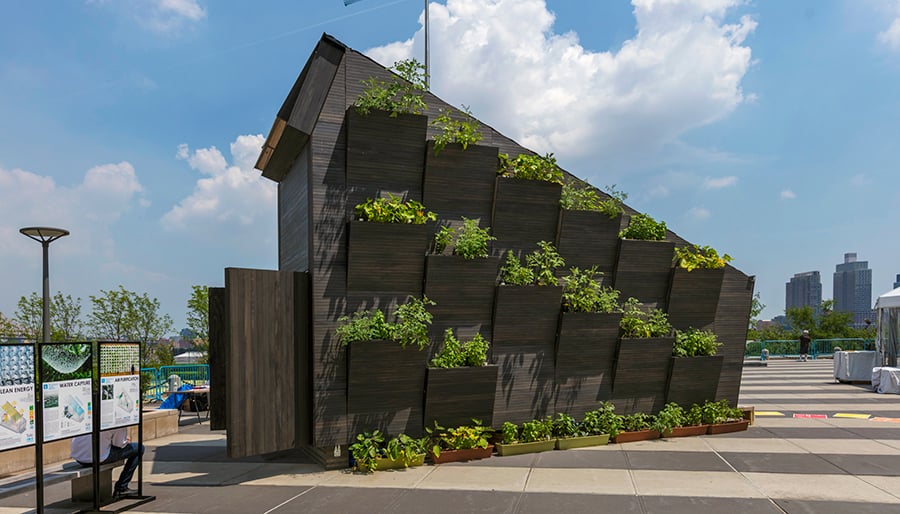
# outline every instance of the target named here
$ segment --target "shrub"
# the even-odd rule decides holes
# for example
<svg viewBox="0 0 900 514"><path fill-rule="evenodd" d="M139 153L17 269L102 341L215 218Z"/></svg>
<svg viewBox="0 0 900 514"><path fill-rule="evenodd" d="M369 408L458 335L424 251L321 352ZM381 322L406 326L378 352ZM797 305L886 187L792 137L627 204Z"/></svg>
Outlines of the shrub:
<svg viewBox="0 0 900 514"><path fill-rule="evenodd" d="M407 224L423 224L427 221L433 221L437 220L437 214L426 210L423 204L414 200L403 202L401 198L388 193L388 198L367 199L366 201L355 206L355 211L358 219L371 222Z"/></svg>
<svg viewBox="0 0 900 514"><path fill-rule="evenodd" d="M665 222L658 222L648 215L644 214L634 214L631 218L628 226L620 232L619 237L624 239L661 241L666 239L666 226Z"/></svg>
<svg viewBox="0 0 900 514"><path fill-rule="evenodd" d="M682 268L689 272L695 269L719 269L725 267L726 264L732 260L731 256L724 254L720 257L715 249L709 246L705 246L691 245L692 246L679 247L675 248L674 255L674 261Z"/></svg>
<svg viewBox="0 0 900 514"><path fill-rule="evenodd" d="M499 159L498 174L505 177L509 177L532 180L539 180L563 185L563 174L561 169L557 165L552 153L542 157L537 155L520 154L511 160L507 154L499 154Z"/></svg>
<svg viewBox="0 0 900 514"><path fill-rule="evenodd" d="M482 135L479 122L473 118L468 107L463 106L464 119L460 120L452 118L453 113L452 109L446 111L442 109L439 115L435 120L431 122L431 125L440 129L441 133L434 136L434 147L436 156L447 144L454 143L459 143L465 151L469 144L474 144L482 139Z"/></svg>
<svg viewBox="0 0 900 514"><path fill-rule="evenodd" d="M673 355L677 357L711 356L717 354L717 347L723 344L718 341L715 333L711 331L707 331L691 328L686 331L676 331L675 342L673 348Z"/></svg>

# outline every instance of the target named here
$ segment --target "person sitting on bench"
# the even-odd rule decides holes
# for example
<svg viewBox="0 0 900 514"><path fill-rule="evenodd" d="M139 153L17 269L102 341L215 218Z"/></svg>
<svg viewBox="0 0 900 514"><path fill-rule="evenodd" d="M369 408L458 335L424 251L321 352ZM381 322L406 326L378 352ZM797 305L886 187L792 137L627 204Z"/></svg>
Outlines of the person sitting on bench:
<svg viewBox="0 0 900 514"><path fill-rule="evenodd" d="M129 443L127 435L127 428L118 428L100 432L99 453L101 464L122 460L126 460L124 467L114 488L113 497L118 498L136 494L137 490L128 487L139 463L139 459L145 449L137 443ZM71 444L71 456L81 465L87 467L92 466L92 436L88 434L73 438Z"/></svg>

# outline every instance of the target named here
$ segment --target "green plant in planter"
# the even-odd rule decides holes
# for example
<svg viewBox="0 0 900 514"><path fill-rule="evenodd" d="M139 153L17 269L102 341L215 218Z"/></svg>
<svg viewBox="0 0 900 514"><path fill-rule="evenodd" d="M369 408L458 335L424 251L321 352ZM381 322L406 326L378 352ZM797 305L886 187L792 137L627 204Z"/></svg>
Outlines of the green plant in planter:
<svg viewBox="0 0 900 514"><path fill-rule="evenodd" d="M674 251L674 261L680 267L689 272L695 269L719 269L725 267L726 264L732 260L732 257L727 254L720 256L716 250L710 246L706 246L690 245L692 246L676 247Z"/></svg>
<svg viewBox="0 0 900 514"><path fill-rule="evenodd" d="M406 224L423 224L437 219L437 214L426 210L423 204L414 200L403 202L401 198L388 193L388 198L371 198L355 206L356 215L359 220L372 222Z"/></svg>
<svg viewBox="0 0 900 514"><path fill-rule="evenodd" d="M715 333L711 331L707 331L691 328L686 331L676 331L675 336L675 342L673 348L673 355L677 357L712 356L717 354L717 347L723 344L718 341Z"/></svg>
<svg viewBox="0 0 900 514"><path fill-rule="evenodd" d="M597 190L586 183L572 181L563 185L560 202L561 207L566 210L576 210L600 212L612 219L625 213L624 206L624 200L628 198L626 193L616 190L614 185L605 187L609 198L601 200Z"/></svg>
<svg viewBox="0 0 900 514"><path fill-rule="evenodd" d="M454 248L454 254L459 255L466 259L484 258L488 257L488 242L497 239L490 235L490 228L480 228L477 220L467 218L463 217L463 226L459 229Z"/></svg>
<svg viewBox="0 0 900 514"><path fill-rule="evenodd" d="M402 462L404 467L408 467L415 459L418 456L426 452L426 438L414 438L406 434L401 434L396 437L389 440L386 444L384 450L384 456L392 460Z"/></svg>
<svg viewBox="0 0 900 514"><path fill-rule="evenodd" d="M372 472L377 470L377 459L382 456L382 445L384 442L384 436L378 429L371 432L364 432L356 436L356 442L349 446L349 450L356 463L356 468L366 470Z"/></svg>
<svg viewBox="0 0 900 514"><path fill-rule="evenodd" d="M526 443L530 442L545 441L551 440L553 431L553 422L552 418L548 417L545 419L536 419L531 421L523 422L521 428L520 435L520 442Z"/></svg>
<svg viewBox="0 0 900 514"><path fill-rule="evenodd" d="M479 448L487 448L489 444L489 439L493 431L490 427L483 426L481 421L477 419L472 419L472 425L462 426L448 429L441 426L436 422L434 428L425 428L428 434L429 446L431 452L439 458L442 450L461 450Z"/></svg>
<svg viewBox="0 0 900 514"><path fill-rule="evenodd" d="M668 320L667 314L659 309L651 309L648 313L644 310L641 303L636 298L629 298L625 303L623 307L623 316L619 326L622 330L622 337L629 338L644 338L665 337L671 333L672 327Z"/></svg>
<svg viewBox="0 0 900 514"><path fill-rule="evenodd" d="M501 268L501 275L504 283L510 285L530 285L534 283L534 272L529 268L522 265L520 260L511 249L507 254L505 263Z"/></svg>
<svg viewBox="0 0 900 514"><path fill-rule="evenodd" d="M701 406L697 404L693 404L685 413L685 426L695 426L700 425L704 423L703 416L703 410Z"/></svg>
<svg viewBox="0 0 900 514"><path fill-rule="evenodd" d="M644 214L636 214L631 217L628 227L620 231L619 237L625 239L659 241L665 240L667 228L665 222L658 222L648 215Z"/></svg>
<svg viewBox="0 0 900 514"><path fill-rule="evenodd" d="M435 249L435 253L439 255L444 253L447 247L452 244L456 233L456 231L453 227L442 225L434 237Z"/></svg>
<svg viewBox="0 0 900 514"><path fill-rule="evenodd" d="M613 439L622 429L624 421L623 416L616 414L614 405L609 402L603 402L598 409L586 412L582 424L583 429L591 435L607 434Z"/></svg>
<svg viewBox="0 0 900 514"><path fill-rule="evenodd" d="M352 316L343 316L338 319L338 325L335 330L342 345L346 346L352 342L372 340L392 340L394 337L394 327L386 321L383 313L378 310L373 311L365 311L353 313Z"/></svg>
<svg viewBox="0 0 900 514"><path fill-rule="evenodd" d="M490 342L484 339L480 333L476 334L473 339L461 344L453 334L452 328L445 329L444 344L441 350L434 358L431 363L431 367L444 368L453 368L466 366L477 367L485 365L488 351L490 346Z"/></svg>
<svg viewBox="0 0 900 514"><path fill-rule="evenodd" d="M553 244L545 241L538 241L539 249L534 251L526 256L526 264L535 271L535 283L539 286L557 286L559 282L554 272L559 268L565 266L565 261L559 254Z"/></svg>
<svg viewBox="0 0 900 514"><path fill-rule="evenodd" d="M552 436L555 437L567 438L588 435L576 421L570 416L564 413L558 413L552 422Z"/></svg>
<svg viewBox="0 0 900 514"><path fill-rule="evenodd" d="M602 275L595 266L584 271L576 267L570 268L570 275L563 278L564 286L564 291L562 296L564 309L570 312L587 312L610 313L621 311L618 302L619 291L608 287L602 287L595 277Z"/></svg>
<svg viewBox="0 0 900 514"><path fill-rule="evenodd" d="M501 427L502 439L503 444L511 444L519 442L519 429L518 425L510 422L506 420Z"/></svg>
<svg viewBox="0 0 900 514"><path fill-rule="evenodd" d="M397 61L390 69L395 73L388 82L371 77L363 81L364 89L354 105L359 114L366 115L372 110L379 110L388 111L393 118L402 113L422 113L427 107L424 101L423 94L427 89L425 67L415 59Z"/></svg>
<svg viewBox="0 0 900 514"><path fill-rule="evenodd" d="M563 185L563 175L562 171L558 166L552 152L542 157L537 155L520 154L512 159L506 154L499 154L499 159L498 174L505 177L545 181L558 184Z"/></svg>
<svg viewBox="0 0 900 514"><path fill-rule="evenodd" d="M685 426L687 423L687 418L684 409L674 402L670 402L664 406L662 410L655 415L650 429L658 431L664 435L671 432L673 428Z"/></svg>
<svg viewBox="0 0 900 514"><path fill-rule="evenodd" d="M437 118L430 125L440 129L441 133L434 136L434 147L436 156L447 144L454 143L460 143L464 151L469 144L475 144L483 138L480 128L480 124L471 114L470 110L467 106L463 106L464 119L460 120L452 118L453 109L445 110L441 109Z"/></svg>
<svg viewBox="0 0 900 514"><path fill-rule="evenodd" d="M704 424L720 424L743 419L743 413L741 409L730 407L726 398L719 401L707 401L700 407L702 414L702 420Z"/></svg>
<svg viewBox="0 0 900 514"><path fill-rule="evenodd" d="M632 414L623 416L622 421L622 431L628 432L632 432L646 430L650 430L653 422L653 417L644 413L634 413Z"/></svg>
<svg viewBox="0 0 900 514"><path fill-rule="evenodd" d="M405 304L399 305L395 311L395 315L398 320L393 331L394 338L403 348L410 344L418 346L420 350L429 344L428 329L432 322L433 316L427 310L427 306L437 304L424 296L420 299L410 296Z"/></svg>

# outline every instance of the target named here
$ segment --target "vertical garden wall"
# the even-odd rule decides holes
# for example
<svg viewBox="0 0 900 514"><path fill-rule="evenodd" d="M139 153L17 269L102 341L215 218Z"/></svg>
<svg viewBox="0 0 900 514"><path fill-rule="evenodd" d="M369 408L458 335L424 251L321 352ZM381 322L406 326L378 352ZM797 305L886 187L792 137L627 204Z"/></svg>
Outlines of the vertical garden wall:
<svg viewBox="0 0 900 514"><path fill-rule="evenodd" d="M533 153L485 125L481 142L466 149L451 144L435 156L430 121L451 106L426 92L427 109L422 115L408 114L392 117L380 111L361 116L352 107L368 78L391 80L390 71L328 36L323 36L279 111L257 164L265 177L279 183L279 272L303 273L308 279L307 294L282 311L305 311L309 326L293 328L304 333L292 382L310 401L278 403L282 408L296 408L296 447L305 448L327 465L346 465L346 445L357 432L378 428L389 433L418 433L435 420L448 424L478 417L496 425L562 412L577 416L608 399L622 412L658 410L667 399L737 399L742 355L754 281L731 266L713 273L682 274L673 268L673 248L687 243L671 231L663 242L622 241L617 234L634 210L612 219L589 212L561 210L559 184L497 176L498 154ZM674 325L715 330L723 344L713 362L672 363L672 339L630 340L620 337L619 316L563 312L561 286L501 285L498 273L507 251L521 257L537 248L538 240L553 243L570 266L595 267L604 273L604 283L670 314ZM342 345L335 331L339 318L364 310L390 311L409 297L424 294L436 302L430 334L433 344L422 351L381 341ZM435 370L427 366L447 327L464 339L479 333L492 343L487 367ZM487 258L470 260L434 252L433 238L439 225L459 225L464 216L495 235ZM353 207L365 200L389 195L423 203L437 218L420 225L386 224L358 221ZM233 290L219 320L226 347L249 348L235 320L247 325L247 312L237 312ZM247 373L267 373L248 358Z"/></svg>

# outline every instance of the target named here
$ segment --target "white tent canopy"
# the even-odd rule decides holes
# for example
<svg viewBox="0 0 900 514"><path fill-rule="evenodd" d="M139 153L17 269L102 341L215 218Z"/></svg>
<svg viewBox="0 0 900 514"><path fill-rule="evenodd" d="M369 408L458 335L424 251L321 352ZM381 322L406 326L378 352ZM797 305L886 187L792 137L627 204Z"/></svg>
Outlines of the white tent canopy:
<svg viewBox="0 0 900 514"><path fill-rule="evenodd" d="M185 364L198 363L205 356L204 352L189 351L175 356L174 359L176 364Z"/></svg>
<svg viewBox="0 0 900 514"><path fill-rule="evenodd" d="M897 366L898 349L900 349L900 288L897 288L878 297L875 304L877 323L876 350L881 359L876 365Z"/></svg>

